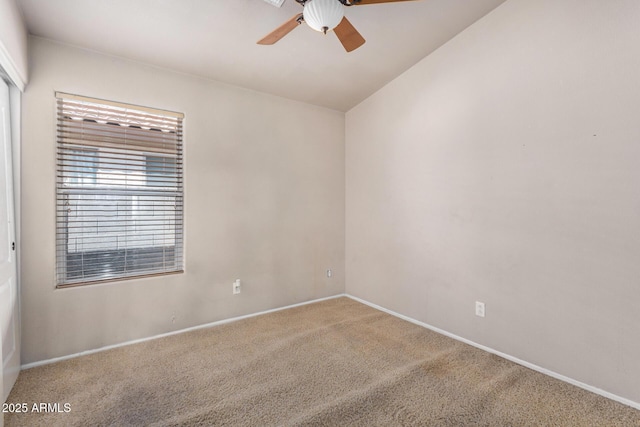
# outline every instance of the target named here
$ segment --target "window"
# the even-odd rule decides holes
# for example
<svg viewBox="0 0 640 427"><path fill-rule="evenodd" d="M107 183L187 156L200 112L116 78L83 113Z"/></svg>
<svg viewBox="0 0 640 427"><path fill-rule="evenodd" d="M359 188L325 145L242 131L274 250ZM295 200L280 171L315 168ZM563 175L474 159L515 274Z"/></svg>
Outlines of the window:
<svg viewBox="0 0 640 427"><path fill-rule="evenodd" d="M78 149L76 150L71 150L68 154L70 166L67 174L65 178L68 185L73 184L96 184L97 160L97 150L93 149Z"/></svg>
<svg viewBox="0 0 640 427"><path fill-rule="evenodd" d="M179 272L183 271L183 213L182 114L64 94L57 92L57 216L56 229L57 287L66 287L105 281Z"/></svg>
<svg viewBox="0 0 640 427"><path fill-rule="evenodd" d="M146 156L146 177L147 185L152 186L162 187L171 182L171 177L175 175L176 167L175 158L171 157L153 156Z"/></svg>

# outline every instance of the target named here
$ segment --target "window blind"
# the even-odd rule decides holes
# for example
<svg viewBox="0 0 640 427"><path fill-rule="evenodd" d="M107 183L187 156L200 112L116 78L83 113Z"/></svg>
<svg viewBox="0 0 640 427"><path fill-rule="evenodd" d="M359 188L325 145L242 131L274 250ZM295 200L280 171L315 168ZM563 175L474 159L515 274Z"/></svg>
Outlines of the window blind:
<svg viewBox="0 0 640 427"><path fill-rule="evenodd" d="M183 271L183 197L182 114L66 94L57 92L57 101L56 274L58 287L75 286L97 282L179 272Z"/></svg>

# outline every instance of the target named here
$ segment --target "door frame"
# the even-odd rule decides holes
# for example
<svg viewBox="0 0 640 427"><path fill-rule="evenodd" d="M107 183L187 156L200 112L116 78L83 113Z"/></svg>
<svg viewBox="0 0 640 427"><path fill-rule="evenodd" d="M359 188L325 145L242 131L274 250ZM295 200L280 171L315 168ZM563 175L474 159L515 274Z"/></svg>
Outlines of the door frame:
<svg viewBox="0 0 640 427"><path fill-rule="evenodd" d="M21 195L20 191L21 163L21 101L22 91L10 78L0 63L0 79L5 81L9 89L9 118L11 159L12 167L13 192L14 236L15 247L14 260L16 267L15 279L16 283L16 320L17 324L15 340L16 340L16 349L20 363L21 339L21 292L20 269L20 250L21 246L20 231L20 221ZM0 396L4 396L5 391L3 386L4 380L2 370L2 366L0 366ZM4 419L3 414L0 412L0 427L2 427ZM2 342L0 338L0 356Z"/></svg>

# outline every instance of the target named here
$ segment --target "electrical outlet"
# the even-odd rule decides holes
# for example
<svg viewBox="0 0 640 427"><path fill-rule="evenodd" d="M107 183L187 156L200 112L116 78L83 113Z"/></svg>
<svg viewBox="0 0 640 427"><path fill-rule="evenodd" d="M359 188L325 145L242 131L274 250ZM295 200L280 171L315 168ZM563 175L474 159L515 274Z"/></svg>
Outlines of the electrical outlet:
<svg viewBox="0 0 640 427"><path fill-rule="evenodd" d="M330 278L332 277L332 270L330 269L328 269L326 273L327 277Z"/></svg>
<svg viewBox="0 0 640 427"><path fill-rule="evenodd" d="M233 284L233 294L240 294L241 292L241 284L240 279L236 279Z"/></svg>
<svg viewBox="0 0 640 427"><path fill-rule="evenodd" d="M485 304L482 302L476 301L475 304L475 312L476 316L483 317L485 317Z"/></svg>

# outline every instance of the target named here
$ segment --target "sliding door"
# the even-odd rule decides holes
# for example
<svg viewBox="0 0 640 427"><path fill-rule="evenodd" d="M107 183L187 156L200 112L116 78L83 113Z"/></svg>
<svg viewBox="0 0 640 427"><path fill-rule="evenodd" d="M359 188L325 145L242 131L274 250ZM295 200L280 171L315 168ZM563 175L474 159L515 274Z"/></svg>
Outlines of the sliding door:
<svg viewBox="0 0 640 427"><path fill-rule="evenodd" d="M13 186L10 117L9 88L5 81L0 78L0 328L1 336L0 347L2 370L0 377L2 384L2 402L4 402L17 378L20 369L19 332L19 314L16 265Z"/></svg>

